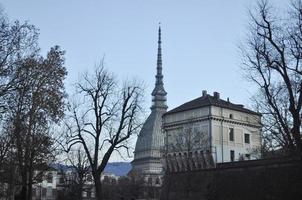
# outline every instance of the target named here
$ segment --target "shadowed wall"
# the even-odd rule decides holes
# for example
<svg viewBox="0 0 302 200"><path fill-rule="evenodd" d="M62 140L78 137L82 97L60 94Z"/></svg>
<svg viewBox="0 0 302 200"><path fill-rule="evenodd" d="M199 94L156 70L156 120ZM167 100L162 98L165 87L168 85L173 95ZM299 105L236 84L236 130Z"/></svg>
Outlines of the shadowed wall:
<svg viewBox="0 0 302 200"><path fill-rule="evenodd" d="M227 163L217 164L217 168L213 169L207 169L198 171L171 173L165 176L161 197L162 200L242 200L275 199L273 200L289 199L293 200L302 198L302 164L300 159L296 158L284 158L282 159L258 160Z"/></svg>

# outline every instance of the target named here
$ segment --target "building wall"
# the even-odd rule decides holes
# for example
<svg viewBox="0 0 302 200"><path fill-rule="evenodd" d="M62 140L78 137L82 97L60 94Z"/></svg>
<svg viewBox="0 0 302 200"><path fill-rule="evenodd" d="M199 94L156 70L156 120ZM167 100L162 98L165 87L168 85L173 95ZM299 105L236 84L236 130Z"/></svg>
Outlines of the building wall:
<svg viewBox="0 0 302 200"><path fill-rule="evenodd" d="M181 112L168 114L164 116L163 121L164 122L163 126L165 137L165 155L176 156L176 155L183 156L187 152L191 151L192 153L210 150L215 163L228 162L232 161L231 156L231 151L235 152L233 162L242 159L254 159L260 156L254 150L260 147L260 116L228 109L214 106L205 107ZM233 141L230 140L229 130L233 128ZM245 143L245 134L248 134L249 138L249 143Z"/></svg>
<svg viewBox="0 0 302 200"><path fill-rule="evenodd" d="M260 147L261 143L260 136L260 116L231 110L229 109L212 106L211 110L212 110L211 130L212 136L212 150L216 152L217 162L228 162L232 161L230 150L234 151L234 160L245 159L249 159L247 156L248 154L251 160L259 157L255 150ZM245 143L245 134L249 134L249 143ZM229 132L233 128L233 141L231 140Z"/></svg>
<svg viewBox="0 0 302 200"><path fill-rule="evenodd" d="M165 116L164 119L164 123L167 125L171 123L172 124L177 123L175 122L180 122L192 119L197 118L207 117L210 113L210 111L209 107L202 107L204 108L199 108L192 110L175 113L171 113L171 114Z"/></svg>

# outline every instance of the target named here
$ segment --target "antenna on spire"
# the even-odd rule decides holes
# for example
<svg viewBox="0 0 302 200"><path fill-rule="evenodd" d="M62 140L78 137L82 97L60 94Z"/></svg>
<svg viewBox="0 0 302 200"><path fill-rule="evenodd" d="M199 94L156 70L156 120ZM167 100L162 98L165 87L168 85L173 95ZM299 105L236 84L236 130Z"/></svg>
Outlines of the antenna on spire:
<svg viewBox="0 0 302 200"><path fill-rule="evenodd" d="M158 35L158 42L160 45L161 41L161 22L159 22L159 26Z"/></svg>
<svg viewBox="0 0 302 200"><path fill-rule="evenodd" d="M166 96L167 94L164 88L163 80L162 67L162 58L161 39L161 23L159 23L158 36L158 40L157 59L156 75L155 78L156 78L155 87L153 91L152 90L153 102L153 106L150 108L162 108L166 110L167 108L166 103L165 105L166 100Z"/></svg>

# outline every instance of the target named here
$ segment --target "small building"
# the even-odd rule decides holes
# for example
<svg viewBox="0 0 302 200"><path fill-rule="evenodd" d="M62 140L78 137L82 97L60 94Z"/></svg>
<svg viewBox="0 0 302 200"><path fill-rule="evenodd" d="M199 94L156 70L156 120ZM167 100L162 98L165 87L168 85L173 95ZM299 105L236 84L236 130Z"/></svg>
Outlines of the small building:
<svg viewBox="0 0 302 200"><path fill-rule="evenodd" d="M219 92L214 92L213 97L203 90L202 96L179 106L167 112L163 116L163 129L165 137L165 151L164 156L166 169L173 171L213 167L215 163L230 162L240 160L256 159L259 155L255 150L260 148L260 142L261 115L258 113L244 107L243 105L231 103L229 99L225 100L221 99Z"/></svg>

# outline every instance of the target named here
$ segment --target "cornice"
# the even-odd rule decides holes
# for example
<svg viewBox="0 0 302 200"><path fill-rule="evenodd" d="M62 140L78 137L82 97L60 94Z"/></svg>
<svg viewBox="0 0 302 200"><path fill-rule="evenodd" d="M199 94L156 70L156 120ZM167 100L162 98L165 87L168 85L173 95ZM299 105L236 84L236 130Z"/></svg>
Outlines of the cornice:
<svg viewBox="0 0 302 200"><path fill-rule="evenodd" d="M199 122L210 120L224 122L228 123L233 124L250 127L257 128L261 128L261 126L260 124L258 125L244 121L232 119L222 117L213 115L207 115L209 116L197 117L199 118L194 118L183 120L168 123L164 123L163 126L164 129L167 130L178 128L185 124Z"/></svg>

